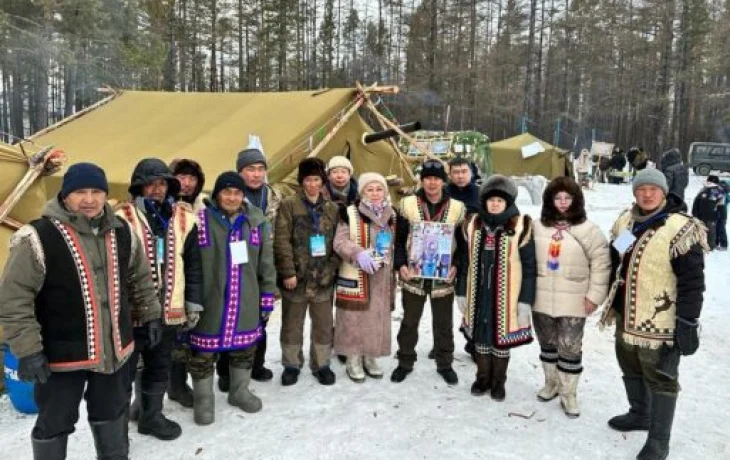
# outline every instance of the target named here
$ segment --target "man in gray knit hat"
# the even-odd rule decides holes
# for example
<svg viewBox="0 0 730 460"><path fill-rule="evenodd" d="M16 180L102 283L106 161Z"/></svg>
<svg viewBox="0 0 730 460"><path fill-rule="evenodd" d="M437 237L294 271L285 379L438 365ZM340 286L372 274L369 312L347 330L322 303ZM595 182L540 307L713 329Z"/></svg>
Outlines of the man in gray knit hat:
<svg viewBox="0 0 730 460"><path fill-rule="evenodd" d="M693 354L699 346L698 321L703 303L704 281L704 252L707 248L706 231L701 222L685 214L686 207L680 196L670 192L665 176L658 169L643 169L633 179L634 206L621 214L611 230L611 288L601 320L602 326L616 322L615 350L630 407L628 413L612 417L607 424L617 431L648 431L647 441L638 456L637 460L659 460L668 457L669 442L679 389L678 372L680 357Z"/></svg>
<svg viewBox="0 0 730 460"><path fill-rule="evenodd" d="M268 163L258 136L251 136L249 146L237 154L236 170L246 184L244 192L247 201L263 211L269 223L272 237L274 229L274 223L282 198L281 194L271 187L266 181ZM268 319L263 319L263 334L257 346L252 373L252 379L259 381L269 381L274 377L271 370L265 367L265 356L267 345L266 327ZM228 353L221 353L216 367L219 378L218 383L220 391L227 392L230 386L229 371L229 358Z"/></svg>

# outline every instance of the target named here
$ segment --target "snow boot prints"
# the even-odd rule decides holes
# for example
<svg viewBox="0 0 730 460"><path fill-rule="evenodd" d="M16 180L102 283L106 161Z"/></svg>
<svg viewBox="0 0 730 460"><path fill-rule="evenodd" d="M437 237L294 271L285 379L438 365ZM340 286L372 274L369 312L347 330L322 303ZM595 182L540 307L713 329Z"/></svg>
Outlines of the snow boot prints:
<svg viewBox="0 0 730 460"><path fill-rule="evenodd" d="M228 397L228 404L238 407L245 412L250 413L254 413L259 412L262 408L262 401L252 393L250 392L249 387L251 379L252 368L239 368L230 366L230 389Z"/></svg>

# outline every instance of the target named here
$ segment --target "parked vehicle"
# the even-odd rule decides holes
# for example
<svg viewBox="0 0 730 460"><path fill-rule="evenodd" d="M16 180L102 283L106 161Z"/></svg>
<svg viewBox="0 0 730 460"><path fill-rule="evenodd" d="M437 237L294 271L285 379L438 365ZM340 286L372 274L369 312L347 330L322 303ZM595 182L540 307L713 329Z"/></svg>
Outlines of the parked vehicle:
<svg viewBox="0 0 730 460"><path fill-rule="evenodd" d="M709 175L711 171L717 171L730 172L730 144L706 142L695 142L689 145L688 160L689 165L697 175L704 176Z"/></svg>

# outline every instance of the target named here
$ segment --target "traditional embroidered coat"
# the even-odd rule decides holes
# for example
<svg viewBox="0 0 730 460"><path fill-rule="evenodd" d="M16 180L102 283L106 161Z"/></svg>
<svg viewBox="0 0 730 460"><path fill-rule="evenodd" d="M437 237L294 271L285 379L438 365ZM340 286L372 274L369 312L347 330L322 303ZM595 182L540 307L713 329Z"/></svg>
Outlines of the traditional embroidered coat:
<svg viewBox="0 0 730 460"><path fill-rule="evenodd" d="M337 354L373 357L389 356L391 349L391 304L396 290L393 276L393 252L396 215L393 209L389 207L379 218L363 204L348 206L341 214L343 219L338 226L333 248L343 260L339 273L336 290L336 315L334 341L334 347ZM391 234L391 241L386 262L375 274L369 275L356 267L356 258L365 248L374 249L377 235L381 228Z"/></svg>
<svg viewBox="0 0 730 460"><path fill-rule="evenodd" d="M507 349L531 342L533 338L530 324L520 325L517 320L518 302L532 305L535 297L536 272L535 251L531 219L527 216L516 215L510 219L504 227L488 230L482 223L479 215L474 215L465 226L468 252L468 260L466 270L461 272L465 280L458 283L461 290L464 286L467 305L464 315L465 326L477 346Z"/></svg>
<svg viewBox="0 0 730 460"><path fill-rule="evenodd" d="M200 288L202 275L199 250L196 243L195 218L191 206L183 202L177 202L172 205L172 214L165 230L158 225L153 227L141 201L137 203L125 203L118 206L117 215L128 222L138 237L150 265L152 280L159 293L162 310L162 317L164 325L173 326L183 325L187 320L186 313L186 303L202 306L202 293ZM164 238L164 260L158 260L157 246L158 238ZM139 319L135 317L135 325L141 325Z"/></svg>
<svg viewBox="0 0 730 460"><path fill-rule="evenodd" d="M601 320L602 326L613 322L613 313L618 312L623 324L622 339L627 343L645 348L658 349L664 344L673 345L676 316L694 319L699 317L703 302L704 280L703 249L707 250L706 231L701 222L684 214L676 212L680 207L679 198L671 194L663 212L647 226L635 225L631 209L622 213L611 230L611 237L614 241L624 230L632 230L637 239L627 252L621 256L612 245L612 284L607 304L613 307L604 310Z"/></svg>
<svg viewBox="0 0 730 460"><path fill-rule="evenodd" d="M216 352L248 348L256 344L262 334L261 311L273 311L276 274L274 267L272 243L269 224L261 210L245 203L241 213L232 221L210 202L206 202L206 208L198 212L198 237L203 263L203 274L204 310L197 326L190 334L190 348L200 352ZM237 265L232 258L231 244L245 241L248 261Z"/></svg>
<svg viewBox="0 0 730 460"><path fill-rule="evenodd" d="M96 231L85 217L68 212L55 197L47 205L42 218L24 227L15 234L11 242L11 253L0 284L0 322L5 330L5 337L15 355L21 358L39 352L45 354L53 371L87 370L104 373L115 373L126 361L133 350L132 309L145 321L160 317L160 307L150 274L148 264L138 240L124 221L115 217L111 208L106 206Z"/></svg>
<svg viewBox="0 0 730 460"><path fill-rule="evenodd" d="M441 202L437 204L436 211L432 217L428 215L426 199L423 191L419 190L416 195L406 197L401 202L400 212L404 219L405 225L401 225L398 230L395 251L395 266L396 270L407 263L408 254L410 250L411 242L410 226L422 221L449 223L456 227L463 223L465 215L465 205L461 202L451 198L445 193ZM408 281L401 280L400 284L402 288L414 294L422 296L426 295L425 282L432 283L431 296L435 298L448 296L454 292L454 284L443 281L431 280L424 280L420 278L413 278ZM457 250L457 233L455 230L452 245L452 256Z"/></svg>

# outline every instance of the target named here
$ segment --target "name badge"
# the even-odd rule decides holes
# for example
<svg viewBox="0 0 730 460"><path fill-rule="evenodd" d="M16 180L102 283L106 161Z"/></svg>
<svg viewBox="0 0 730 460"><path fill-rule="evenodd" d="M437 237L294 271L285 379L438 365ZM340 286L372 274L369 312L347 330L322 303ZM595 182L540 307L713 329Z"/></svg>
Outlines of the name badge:
<svg viewBox="0 0 730 460"><path fill-rule="evenodd" d="M326 256L326 250L325 237L322 235L315 235L310 237L310 253L312 257L322 257Z"/></svg>
<svg viewBox="0 0 730 460"><path fill-rule="evenodd" d="M156 240L156 255L157 263L161 265L163 265L165 261L165 239L159 236Z"/></svg>
<svg viewBox="0 0 730 460"><path fill-rule="evenodd" d="M239 265L248 263L248 254L246 240L242 241L230 242L230 248L232 263L236 265Z"/></svg>
<svg viewBox="0 0 730 460"><path fill-rule="evenodd" d="M376 253L381 256L385 256L389 251L391 244L392 240L392 236L390 232L385 230L380 230L376 236L376 240L375 245Z"/></svg>
<svg viewBox="0 0 730 460"><path fill-rule="evenodd" d="M632 232L626 229L613 241L612 245L620 254L624 254L634 243L636 239Z"/></svg>

